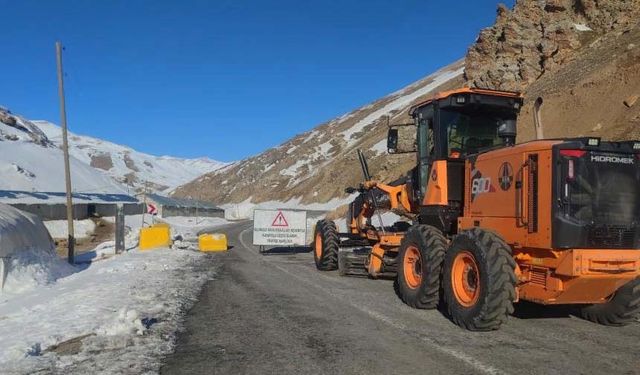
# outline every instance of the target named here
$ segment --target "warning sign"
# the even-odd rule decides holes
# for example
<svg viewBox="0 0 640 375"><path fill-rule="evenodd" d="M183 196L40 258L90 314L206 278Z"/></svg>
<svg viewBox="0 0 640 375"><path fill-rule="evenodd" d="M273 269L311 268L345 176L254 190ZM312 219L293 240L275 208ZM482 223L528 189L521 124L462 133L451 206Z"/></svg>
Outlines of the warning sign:
<svg viewBox="0 0 640 375"><path fill-rule="evenodd" d="M253 245L276 246L288 246L297 245L302 246L306 245L306 211L267 210L254 210Z"/></svg>
<svg viewBox="0 0 640 375"><path fill-rule="evenodd" d="M157 215L158 211L157 207L153 204L151 203L147 203L147 212L152 215Z"/></svg>
<svg viewBox="0 0 640 375"><path fill-rule="evenodd" d="M273 227L288 227L288 223L284 215L281 211L278 211L278 213L274 220L272 224Z"/></svg>

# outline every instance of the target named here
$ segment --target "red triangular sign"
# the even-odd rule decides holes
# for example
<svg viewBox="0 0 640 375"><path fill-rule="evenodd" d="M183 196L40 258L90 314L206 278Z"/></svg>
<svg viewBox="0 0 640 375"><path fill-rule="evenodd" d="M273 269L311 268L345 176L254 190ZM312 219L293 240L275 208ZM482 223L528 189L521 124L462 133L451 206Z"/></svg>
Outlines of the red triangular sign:
<svg viewBox="0 0 640 375"><path fill-rule="evenodd" d="M272 223L272 227L288 227L288 223L286 219L281 211L280 210Z"/></svg>

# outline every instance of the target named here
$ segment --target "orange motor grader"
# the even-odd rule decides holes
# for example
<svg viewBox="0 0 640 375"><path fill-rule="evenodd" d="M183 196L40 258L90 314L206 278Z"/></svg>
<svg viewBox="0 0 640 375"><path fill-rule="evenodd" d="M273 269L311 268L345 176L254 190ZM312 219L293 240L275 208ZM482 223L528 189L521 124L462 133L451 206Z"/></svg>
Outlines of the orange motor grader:
<svg viewBox="0 0 640 375"><path fill-rule="evenodd" d="M415 146L409 150L398 149L398 127L390 126L387 144L390 153L416 152L418 164L403 181L386 184L371 179L363 155L359 152L366 180L357 190L361 192L350 206L346 233L339 233L332 221L322 220L317 223L314 238L314 257L318 270L339 270L341 274L359 274L373 277L394 276L397 293L407 305L417 308L433 308L442 303L453 322L469 330L496 330L513 311L513 303L523 299L544 305L573 304L585 319L607 325L623 325L634 320L640 309L640 142L605 142L597 138L543 139L539 115L541 98L534 105L538 139L516 145L516 119L524 99L518 93L467 88L441 93L409 110L416 129ZM411 217L413 224L401 223L385 226L378 212L385 208ZM379 225L372 225L372 219L377 213Z"/></svg>

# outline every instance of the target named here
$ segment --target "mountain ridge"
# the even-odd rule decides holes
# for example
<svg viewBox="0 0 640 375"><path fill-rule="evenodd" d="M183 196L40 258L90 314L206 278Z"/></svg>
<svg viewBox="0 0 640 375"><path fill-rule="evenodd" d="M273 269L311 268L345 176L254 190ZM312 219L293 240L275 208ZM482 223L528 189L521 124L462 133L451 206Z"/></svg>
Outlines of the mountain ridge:
<svg viewBox="0 0 640 375"><path fill-rule="evenodd" d="M69 146L73 188L75 192L113 194L135 194L145 189L152 191L166 193L177 186L205 173L229 165L207 158L185 159L169 156L156 156L140 152L130 147L92 137L69 132ZM3 152L0 156L0 190L36 192L61 192L65 191L62 169L62 133L60 127L47 121L26 119L25 117L12 113L4 107L0 107L0 148Z"/></svg>
<svg viewBox="0 0 640 375"><path fill-rule="evenodd" d="M465 85L493 89L521 90L525 96L525 103L518 122L518 142L533 139L532 104L538 95L545 97L543 116L547 125L546 135L557 137L588 135L617 139L627 139L640 131L640 104L632 108L623 104L640 94L640 38L636 14L640 15L640 0L626 2L581 0L518 0L512 10L498 4L496 23L482 30L475 42L471 44L463 61L457 61L442 70L464 69L464 76L454 76L409 101L415 103L437 92ZM284 202L299 199L300 205L325 202L346 196L342 190L363 180L355 154L356 148L362 148L369 160L370 171L380 180L390 181L402 176L415 165L415 156L386 156L384 138L387 123L409 122L407 110L411 103L384 111L385 106L399 95L405 95L428 85L432 74L398 91L313 128L257 155L215 172L208 173L174 190L175 195L213 201L219 204L241 204L275 201ZM597 105L599 101L606 104L607 110Z"/></svg>
<svg viewBox="0 0 640 375"><path fill-rule="evenodd" d="M383 179L398 178L398 171L409 167L412 162L412 157L398 156L388 163L385 144L387 123L408 122L407 109L414 104L426 99L435 92L462 85L463 61L458 60L421 79L393 92L386 96L317 126L255 156L247 158L225 168L206 174L187 184L179 187L173 192L177 196L209 200L218 204L246 202L287 201L299 199L300 204L323 203L333 199L345 197L344 188L355 185L362 180L359 164L356 155L356 149L362 149L367 157L371 171ZM336 181L340 184L328 184L324 181ZM334 169L335 164L345 168Z"/></svg>

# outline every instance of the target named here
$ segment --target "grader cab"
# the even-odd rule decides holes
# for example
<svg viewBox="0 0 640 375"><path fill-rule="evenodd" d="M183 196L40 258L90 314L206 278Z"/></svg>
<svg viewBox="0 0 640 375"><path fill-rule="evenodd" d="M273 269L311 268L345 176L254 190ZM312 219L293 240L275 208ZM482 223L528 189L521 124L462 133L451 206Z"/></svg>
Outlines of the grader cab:
<svg viewBox="0 0 640 375"><path fill-rule="evenodd" d="M414 308L433 308L442 303L454 323L471 330L496 330L513 311L513 303L522 300L545 304L573 304L584 318L606 325L621 325L631 322L640 311L640 142L605 142L598 138L541 139L516 145L516 120L523 101L520 93L464 88L439 94L410 110L416 129L415 147L408 150L398 149L398 128L389 129L388 146L390 153L416 152L416 166L406 179L394 184L385 184L370 178L364 157L360 154L365 180L356 190L361 192L350 206L346 233L338 233L333 222L322 219L316 226L314 253L317 268L321 270L339 269L340 273L395 278L396 290L403 301ZM412 226L401 223L372 225L372 217L386 208L412 219ZM538 111L541 100L536 102L537 134L542 138Z"/></svg>

